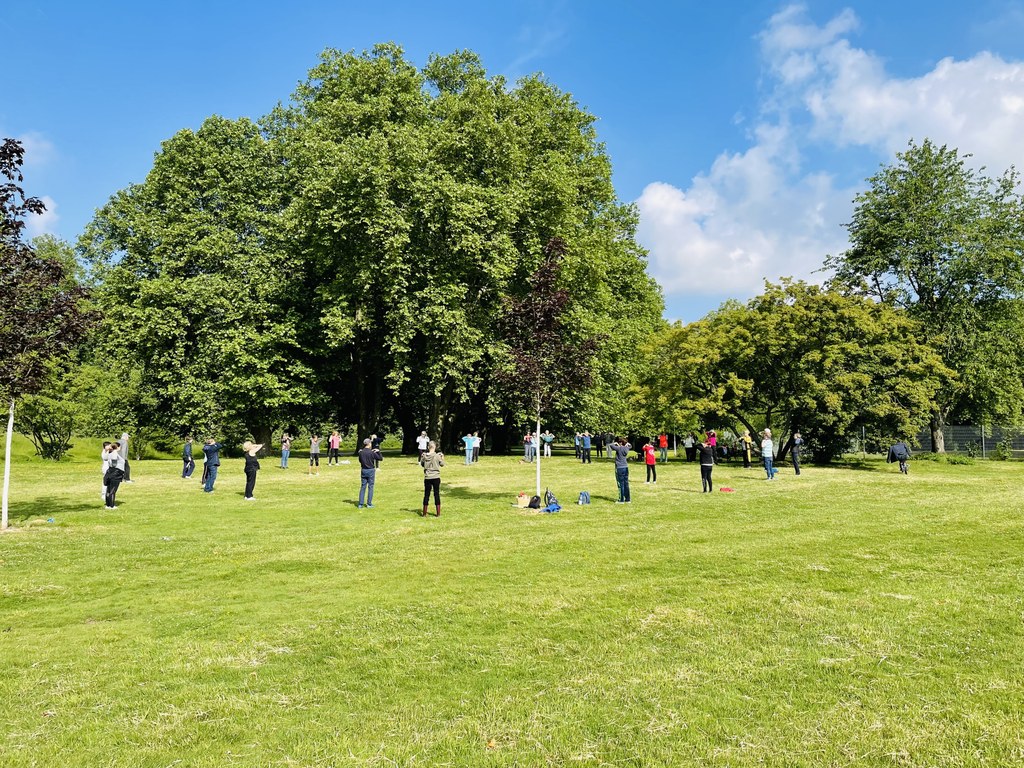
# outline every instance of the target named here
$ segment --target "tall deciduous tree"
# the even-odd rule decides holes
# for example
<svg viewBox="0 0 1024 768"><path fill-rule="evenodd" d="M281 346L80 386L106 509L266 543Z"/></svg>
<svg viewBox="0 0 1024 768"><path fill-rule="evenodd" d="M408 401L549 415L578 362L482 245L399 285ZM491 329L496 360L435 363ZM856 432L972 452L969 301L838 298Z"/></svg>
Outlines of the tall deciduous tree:
<svg viewBox="0 0 1024 768"><path fill-rule="evenodd" d="M99 212L81 241L92 268L106 328L98 342L98 359L116 361L123 376L139 374L139 402L152 404L138 419L182 433L252 435L268 443L271 429L308 404L312 375L297 340L302 300L293 279L298 260L285 246L282 215L287 195L281 158L252 121L210 117L197 131L183 130L164 143L145 181L116 194Z"/></svg>
<svg viewBox="0 0 1024 768"><path fill-rule="evenodd" d="M599 343L597 338L579 338L570 332L568 310L571 304L570 292L561 285L562 261L567 251L566 243L558 238L552 238L544 247L544 259L534 274L530 276L525 294L505 299L500 326L500 344L505 363L496 372L505 404L520 413L528 414L535 419L538 450L536 458L536 494L541 493L541 455L539 444L542 415L577 392L589 388L593 379L592 361Z"/></svg>
<svg viewBox="0 0 1024 768"><path fill-rule="evenodd" d="M84 290L74 280L66 264L52 255L38 252L23 240L26 215L42 213L45 207L39 199L26 197L21 187L24 149L16 140L6 138L0 146L0 189L0 398L9 403L0 529L8 526L11 436L14 421L16 398L39 389L44 384L48 364L73 350L87 330L91 317L83 306Z"/></svg>
<svg viewBox="0 0 1024 768"><path fill-rule="evenodd" d="M863 294L903 309L920 323L927 339L940 353L945 364L956 373L944 382L930 411L934 450L944 450L942 429L950 412L962 405L977 416L1000 414L1010 419L1020 415L1024 396L1021 373L1021 298L1024 287L1024 207L1018 188L1019 176L1012 168L996 179L970 168L955 150L926 141L919 145L913 143L891 164L869 179L869 188L855 199L856 209L849 227L852 248L826 261L836 272L834 284L847 291Z"/></svg>

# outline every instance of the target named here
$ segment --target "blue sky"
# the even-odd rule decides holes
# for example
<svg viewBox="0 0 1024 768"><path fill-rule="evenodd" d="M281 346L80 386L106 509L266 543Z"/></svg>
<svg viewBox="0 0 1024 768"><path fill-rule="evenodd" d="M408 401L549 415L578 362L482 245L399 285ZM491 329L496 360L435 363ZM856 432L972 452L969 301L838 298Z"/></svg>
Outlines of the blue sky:
<svg viewBox="0 0 1024 768"><path fill-rule="evenodd" d="M598 133L609 149L619 198L638 203L641 213L640 239L650 252L650 272L664 285L669 319L695 320L727 298L749 298L765 280L785 275L821 279L814 271L825 254L843 249L851 199L870 175L911 139L929 137L973 153L994 172L1021 161L1024 125L1024 1L922 2L686 2L397 2L203 3L25 2L0 4L0 31L9 77L0 106L0 135L22 137L28 148L27 191L46 198L51 211L32 226L73 241L111 193L143 179L162 140L212 114L258 117L289 96L325 47L362 50L384 40L402 44L411 60L422 65L430 53L469 48L480 54L488 71L513 78L539 70L599 118Z"/></svg>

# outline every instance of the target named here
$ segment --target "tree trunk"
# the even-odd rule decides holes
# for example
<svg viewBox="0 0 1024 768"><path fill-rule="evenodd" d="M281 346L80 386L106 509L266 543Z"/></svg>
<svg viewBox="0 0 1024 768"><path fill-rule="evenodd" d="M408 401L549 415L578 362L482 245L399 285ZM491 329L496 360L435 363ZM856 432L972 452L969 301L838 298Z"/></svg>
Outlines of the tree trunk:
<svg viewBox="0 0 1024 768"><path fill-rule="evenodd" d="M536 416L536 430L534 434L534 444L536 452L535 463L536 461L536 495L540 497L541 491L541 456L542 452L540 442L540 438L541 418L539 409Z"/></svg>
<svg viewBox="0 0 1024 768"><path fill-rule="evenodd" d="M399 425L402 431L402 455L417 455L417 450L416 439L419 434L414 416L410 410L404 408L399 411L398 418Z"/></svg>
<svg viewBox="0 0 1024 768"><path fill-rule="evenodd" d="M931 414L930 426L932 441L932 451L935 453L945 453L943 429L945 425L944 414L940 409Z"/></svg>
<svg viewBox="0 0 1024 768"><path fill-rule="evenodd" d="M6 442L2 496L2 517L0 517L0 530L6 530L8 526L9 492L11 458L13 429L14 425L15 402L12 397L9 408L9 413L7 425Z"/></svg>

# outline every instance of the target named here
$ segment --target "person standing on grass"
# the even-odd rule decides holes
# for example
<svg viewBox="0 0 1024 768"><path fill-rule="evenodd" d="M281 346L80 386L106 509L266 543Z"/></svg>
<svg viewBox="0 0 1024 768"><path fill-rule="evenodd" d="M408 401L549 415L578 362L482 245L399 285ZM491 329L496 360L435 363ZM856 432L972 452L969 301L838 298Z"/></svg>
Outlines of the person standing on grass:
<svg viewBox="0 0 1024 768"><path fill-rule="evenodd" d="M192 448L193 438L189 435L185 440L182 457L183 461L183 469L181 477L186 480L191 477L195 469L195 465Z"/></svg>
<svg viewBox="0 0 1024 768"><path fill-rule="evenodd" d="M615 475L618 488L619 496L617 503L631 503L629 483L629 473L628 460L630 451L632 447L624 437L619 437L613 447Z"/></svg>
<svg viewBox="0 0 1024 768"><path fill-rule="evenodd" d="M706 442L697 441L695 445L699 460L702 485L702 493L707 492L713 492L712 479L712 473L715 463L715 447Z"/></svg>
<svg viewBox="0 0 1024 768"><path fill-rule="evenodd" d="M482 439L479 435L479 431L474 431L473 434L474 445L473 443L472 461L475 463L479 461Z"/></svg>
<svg viewBox="0 0 1024 768"><path fill-rule="evenodd" d="M693 462L696 458L696 446L697 442L695 433L691 432L683 439L683 444L687 462Z"/></svg>
<svg viewBox="0 0 1024 768"><path fill-rule="evenodd" d="M320 449L321 437L318 435L312 435L310 439L309 472L312 475L314 466L314 464L316 468L315 476L319 476L319 469Z"/></svg>
<svg viewBox="0 0 1024 768"><path fill-rule="evenodd" d="M752 451L753 445L753 440L750 434L749 430L744 430L743 434L740 439L741 445L741 451L743 455L744 467L749 469L751 466Z"/></svg>
<svg viewBox="0 0 1024 768"><path fill-rule="evenodd" d="M799 432L795 432L793 435L793 442L791 450L791 458L795 472L798 477L801 473L800 461L802 449L804 442Z"/></svg>
<svg viewBox="0 0 1024 768"><path fill-rule="evenodd" d="M775 472L773 467L774 451L774 447L771 430L767 428L763 431L763 438L761 442L761 451L764 467L769 481L773 480Z"/></svg>
<svg viewBox="0 0 1024 768"><path fill-rule="evenodd" d="M374 508L373 499L376 472L383 457L379 449L374 447L372 439L368 438L363 440L363 446L357 453L360 469L361 484L359 493L358 508L363 508L365 500L365 507Z"/></svg>
<svg viewBox="0 0 1024 768"><path fill-rule="evenodd" d="M257 458L257 454L263 446L262 444L255 444L250 441L245 441L242 446L245 453L244 473L246 477L246 483L244 491L244 500L249 501L255 501L253 494L256 481L257 473L260 469L260 465Z"/></svg>
<svg viewBox="0 0 1024 768"><path fill-rule="evenodd" d="M371 434L371 447L375 450L380 454L381 446L384 439L375 434ZM381 454L381 459L376 460L375 468L379 468L382 455Z"/></svg>
<svg viewBox="0 0 1024 768"><path fill-rule="evenodd" d="M523 436L524 456L523 461L529 463L533 462L533 437L532 432L528 432Z"/></svg>
<svg viewBox="0 0 1024 768"><path fill-rule="evenodd" d="M550 458L552 454L552 447L554 436L548 428L541 435L541 440L543 447L543 456L546 458Z"/></svg>
<svg viewBox="0 0 1024 768"><path fill-rule="evenodd" d="M206 479L204 489L205 494L214 492L214 487L220 464L219 451L223 448L222 444L218 443L211 437L207 438L203 447L203 451L206 458Z"/></svg>
<svg viewBox="0 0 1024 768"><path fill-rule="evenodd" d="M439 517L441 513L440 488L441 475L439 469L445 465L443 453L437 452L435 441L429 441L427 450L419 460L424 472L424 486L423 505L420 517L426 517L431 493L433 493L435 505L435 516Z"/></svg>
<svg viewBox="0 0 1024 768"><path fill-rule="evenodd" d="M340 447L340 436L338 430L333 430L328 440L329 450L328 466L332 465L332 461L335 465L340 463L339 451Z"/></svg>
<svg viewBox="0 0 1024 768"><path fill-rule="evenodd" d="M465 457L465 465L470 465L473 460L473 453L475 442L473 435L467 431L467 434L461 438L464 445Z"/></svg>
<svg viewBox="0 0 1024 768"><path fill-rule="evenodd" d="M416 439L417 449L420 456L427 450L427 446L430 441L426 431L422 431L420 435Z"/></svg>
<svg viewBox="0 0 1024 768"><path fill-rule="evenodd" d="M282 434L281 445L280 469L287 469L292 439L290 435L286 432Z"/></svg>
<svg viewBox="0 0 1024 768"><path fill-rule="evenodd" d="M110 465L109 462L109 453L108 449L112 442L104 440L101 451L101 475L102 479L101 494L101 499L106 500L107 496L107 484L106 475Z"/></svg>
<svg viewBox="0 0 1024 768"><path fill-rule="evenodd" d="M644 484L656 484L656 467L657 459L654 447L649 440L643 447L645 464L647 472L647 478Z"/></svg>
<svg viewBox="0 0 1024 768"><path fill-rule="evenodd" d="M658 438L658 444L660 455L660 459L662 463L667 463L668 459L668 435L663 431Z"/></svg>
<svg viewBox="0 0 1024 768"><path fill-rule="evenodd" d="M582 449L581 463L588 464L592 463L591 457L592 445L592 437L589 431L584 431L581 436L581 451Z"/></svg>
<svg viewBox="0 0 1024 768"><path fill-rule="evenodd" d="M129 433L123 432L118 442L119 450L119 454L121 458L121 466L123 470L123 482L128 483L132 483L130 471L130 464L128 454Z"/></svg>
<svg viewBox="0 0 1024 768"><path fill-rule="evenodd" d="M120 446L118 442L107 443L106 452L106 463L107 467L104 474L105 490L105 508L109 510L117 509L116 496L119 486L125 475L123 468L124 464L120 451Z"/></svg>

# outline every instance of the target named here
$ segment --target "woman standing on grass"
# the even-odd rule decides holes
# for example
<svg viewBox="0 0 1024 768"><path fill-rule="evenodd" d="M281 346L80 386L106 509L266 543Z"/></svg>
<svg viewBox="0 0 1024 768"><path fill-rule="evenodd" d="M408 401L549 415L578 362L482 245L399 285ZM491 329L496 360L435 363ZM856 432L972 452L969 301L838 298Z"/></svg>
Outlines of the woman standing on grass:
<svg viewBox="0 0 1024 768"><path fill-rule="evenodd" d="M319 476L319 470L320 448L321 439L319 435L313 434L310 439L309 468L309 474L313 473L314 463L316 470L316 475Z"/></svg>
<svg viewBox="0 0 1024 768"><path fill-rule="evenodd" d="M647 478L644 484L656 484L656 465L657 459L654 447L649 440L643 447L645 461L647 473Z"/></svg>
<svg viewBox="0 0 1024 768"><path fill-rule="evenodd" d="M749 430L744 430L743 434L740 440L741 444L741 450L743 454L744 468L751 468L751 457L753 441L751 436Z"/></svg>
<svg viewBox="0 0 1024 768"><path fill-rule="evenodd" d="M106 489L105 502L105 508L109 510L116 509L116 494L120 484L125 476L123 468L124 460L120 453L120 444L113 442L107 445L105 458L107 466L104 476Z"/></svg>
<svg viewBox="0 0 1024 768"><path fill-rule="evenodd" d="M424 471L424 491L422 511L419 516L426 516L431 492L433 492L435 507L435 516L439 517L441 513L441 505L439 492L440 488L440 468L445 466L443 453L437 452L435 441L429 441L427 451L420 457L420 463Z"/></svg>
<svg viewBox="0 0 1024 768"><path fill-rule="evenodd" d="M338 430L333 430L328 440L329 448L328 466L331 466L332 461L336 464L340 463L339 455L340 441L340 436Z"/></svg>
<svg viewBox="0 0 1024 768"><path fill-rule="evenodd" d="M246 440L242 447L245 452L245 462L244 471L246 478L246 483L244 493L244 499L247 501L255 501L253 494L256 481L257 473L260 469L260 465L256 456L259 451L263 446L262 444L255 444Z"/></svg>
<svg viewBox="0 0 1024 768"><path fill-rule="evenodd" d="M695 445L699 460L702 484L702 492L713 492L712 477L712 473L715 462L715 447L708 442L702 441L697 441Z"/></svg>
<svg viewBox="0 0 1024 768"><path fill-rule="evenodd" d="M767 480L773 480L775 472L773 467L774 447L771 430L767 428L763 431L763 438L761 442L761 449L762 457L767 476Z"/></svg>
<svg viewBox="0 0 1024 768"><path fill-rule="evenodd" d="M287 432L282 435L281 446L281 453L280 466L283 470L288 468L288 461L290 453L291 444L292 438Z"/></svg>

